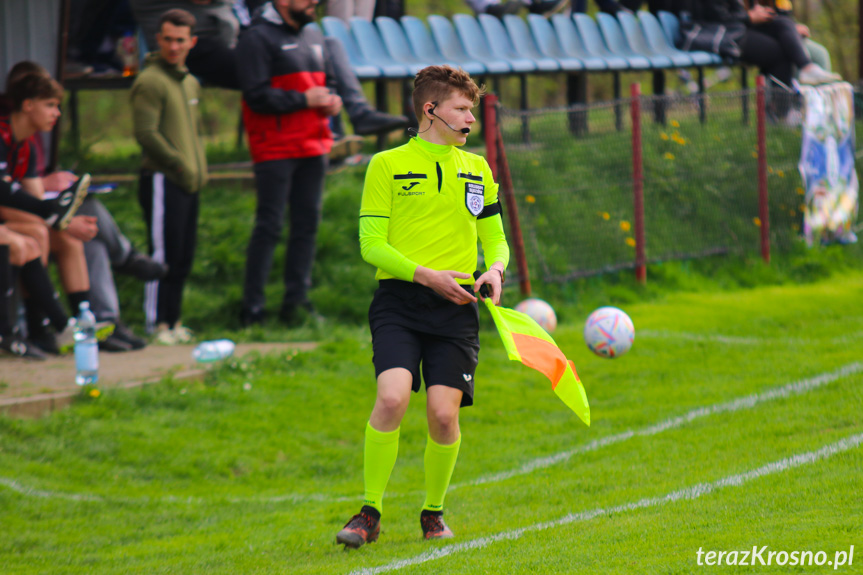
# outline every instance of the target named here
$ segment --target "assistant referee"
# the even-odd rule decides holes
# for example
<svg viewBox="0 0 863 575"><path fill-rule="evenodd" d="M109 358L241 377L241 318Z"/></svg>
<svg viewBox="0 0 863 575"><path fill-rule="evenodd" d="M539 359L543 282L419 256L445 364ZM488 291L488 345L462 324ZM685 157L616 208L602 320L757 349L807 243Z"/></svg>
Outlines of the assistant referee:
<svg viewBox="0 0 863 575"><path fill-rule="evenodd" d="M416 75L412 100L419 124L418 135L403 146L374 155L367 171L360 210L360 242L363 259L377 268L376 278L381 282L369 310L377 385L377 398L365 431L364 460L365 501L362 508L337 535L337 542L354 549L379 537L383 495L398 454L399 431L412 391L418 392L424 379L427 393L428 440L424 456L426 495L419 520L425 540L454 536L443 520L443 503L460 448L459 408L473 404L475 370L479 351L479 318L476 292L487 283L494 303L498 304L509 253L502 225L497 186L485 158L461 150L476 119L471 112L483 92L465 71L445 66L429 66ZM488 270L473 283L472 274L477 265L477 237L481 241Z"/></svg>

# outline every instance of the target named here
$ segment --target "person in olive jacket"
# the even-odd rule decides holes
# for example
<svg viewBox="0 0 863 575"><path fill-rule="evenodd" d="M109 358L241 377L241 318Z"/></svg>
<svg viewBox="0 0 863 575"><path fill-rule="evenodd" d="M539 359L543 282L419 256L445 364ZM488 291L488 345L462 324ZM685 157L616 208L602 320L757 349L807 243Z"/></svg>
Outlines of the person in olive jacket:
<svg viewBox="0 0 863 575"><path fill-rule="evenodd" d="M152 258L169 266L166 278L146 284L144 304L148 331L156 330L156 341L165 344L181 343L189 340L191 335L181 322L183 285L191 270L195 252L199 206L199 192L206 183L207 167L203 142L199 134L200 122L199 110L200 84L186 69L185 59L197 40L193 33L195 19L188 11L173 8L162 15L157 36L158 51L148 55L145 68L134 82L130 95L133 111L135 137L142 149L142 166L139 184L139 200L148 228L150 249Z"/></svg>

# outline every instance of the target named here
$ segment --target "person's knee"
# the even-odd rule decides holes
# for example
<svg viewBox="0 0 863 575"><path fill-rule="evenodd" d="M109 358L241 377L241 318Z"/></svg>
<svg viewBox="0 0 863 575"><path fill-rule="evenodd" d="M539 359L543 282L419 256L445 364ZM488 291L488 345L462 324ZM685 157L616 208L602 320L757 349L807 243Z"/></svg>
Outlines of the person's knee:
<svg viewBox="0 0 863 575"><path fill-rule="evenodd" d="M441 404L439 405L430 405L427 411L430 429L436 431L432 435L449 437L457 434L459 422L459 407L448 404Z"/></svg>
<svg viewBox="0 0 863 575"><path fill-rule="evenodd" d="M384 416L385 414L388 418L399 417L406 411L409 401L409 390L406 395L401 389L388 388L379 390L377 397L377 407Z"/></svg>
<svg viewBox="0 0 863 575"><path fill-rule="evenodd" d="M9 260L11 265L19 267L23 266L29 262L40 258L42 253L37 242L32 238L18 234L10 233L8 238L9 240Z"/></svg>
<svg viewBox="0 0 863 575"><path fill-rule="evenodd" d="M65 232L52 232L50 235L50 243L51 253L60 256L84 258L84 246L82 241Z"/></svg>

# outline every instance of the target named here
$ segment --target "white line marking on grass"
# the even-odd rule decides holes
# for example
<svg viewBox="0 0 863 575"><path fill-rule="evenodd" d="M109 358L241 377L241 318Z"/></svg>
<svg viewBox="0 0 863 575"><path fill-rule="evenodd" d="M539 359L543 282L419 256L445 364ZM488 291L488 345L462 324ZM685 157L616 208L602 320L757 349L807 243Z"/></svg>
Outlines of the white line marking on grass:
<svg viewBox="0 0 863 575"><path fill-rule="evenodd" d="M679 340L693 342L708 342L729 345L763 345L779 343L798 345L810 345L827 342L834 344L849 343L863 338L863 331L837 336L829 336L822 338L772 337L768 338L721 335L721 334L708 335L685 332L680 332L661 330L642 329L636 332L636 338L647 338Z"/></svg>
<svg viewBox="0 0 863 575"><path fill-rule="evenodd" d="M21 484L13 479L0 477L0 484L20 494L36 497L51 499L66 499L76 501L102 501L102 497L91 495L48 491L40 490L21 485Z"/></svg>
<svg viewBox="0 0 863 575"><path fill-rule="evenodd" d="M596 450L637 437L646 437L658 434L667 430L681 427L697 419L720 413L729 413L752 408L758 404L795 395L803 394L848 376L863 372L863 362L853 362L833 371L719 404L698 408L683 415L668 419L639 430L629 430L592 441L576 448L529 461L514 469L480 477L470 481L451 485L449 491L462 488L499 482L566 462L574 455ZM295 503L318 502L325 503L357 501L361 495L330 496L323 494L291 493L273 496L210 498L167 496L161 497L124 498L46 491L25 487L13 479L0 477L0 484L24 495L81 501L106 501L136 503L175 502L191 504L221 501L229 503L246 503L250 502L267 503L291 502ZM411 496L421 492L387 493L388 498Z"/></svg>
<svg viewBox="0 0 863 575"><path fill-rule="evenodd" d="M863 441L863 432L840 440L816 450L796 455L767 464L750 471L730 476L708 483L701 483L668 493L664 496L645 498L638 501L609 508L600 508L566 515L556 520L542 522L457 544L450 545L426 552L412 558L396 561L379 567L356 570L349 575L371 575L390 572L436 560L461 552L478 550L503 540L516 540L529 533L547 530L577 522L587 521L599 516L609 515L658 506L683 500L693 500L722 488L740 486L752 480L812 463L858 447Z"/></svg>
<svg viewBox="0 0 863 575"><path fill-rule="evenodd" d="M720 413L729 413L752 408L757 404L805 393L833 382L847 376L863 372L863 362L855 362L846 365L835 371L822 374L765 391L718 404L695 409L683 415L665 420L641 430L629 430L599 439L573 449L530 461L515 469L481 477L461 484L454 484L449 489L499 482L568 461L574 455L595 450L636 437L646 437L658 434L667 430L680 427L696 419Z"/></svg>

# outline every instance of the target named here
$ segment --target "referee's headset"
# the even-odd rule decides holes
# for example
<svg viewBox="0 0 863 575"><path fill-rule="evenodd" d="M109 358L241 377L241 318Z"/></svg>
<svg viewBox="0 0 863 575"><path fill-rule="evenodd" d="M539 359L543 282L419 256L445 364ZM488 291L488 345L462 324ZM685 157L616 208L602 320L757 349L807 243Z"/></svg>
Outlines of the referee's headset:
<svg viewBox="0 0 863 575"><path fill-rule="evenodd" d="M459 132L466 135L470 133L471 129L467 127L460 129L453 128L449 123L435 113L435 110L438 104L438 101L432 101L432 107L427 111L430 122L429 127L421 132L417 132L416 128L409 128L408 130L409 134L416 136L429 130L435 118L439 119L445 125L454 132Z"/></svg>

